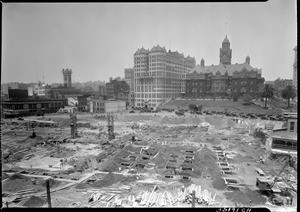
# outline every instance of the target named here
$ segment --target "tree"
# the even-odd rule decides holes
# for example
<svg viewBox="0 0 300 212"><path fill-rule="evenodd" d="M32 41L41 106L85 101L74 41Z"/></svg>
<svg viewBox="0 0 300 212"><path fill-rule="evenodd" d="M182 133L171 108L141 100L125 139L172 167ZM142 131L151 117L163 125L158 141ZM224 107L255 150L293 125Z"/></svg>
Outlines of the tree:
<svg viewBox="0 0 300 212"><path fill-rule="evenodd" d="M265 98L265 106L263 107L267 108L267 102L268 98L269 98L273 97L274 93L274 87L268 84L265 84L261 92L261 97Z"/></svg>
<svg viewBox="0 0 300 212"><path fill-rule="evenodd" d="M290 99L294 99L296 96L296 91L295 87L291 85L287 85L282 91L281 94L282 98L287 99L288 103L288 108L290 108Z"/></svg>
<svg viewBox="0 0 300 212"><path fill-rule="evenodd" d="M232 93L230 88L228 88L225 93L225 96L229 99L231 99Z"/></svg>

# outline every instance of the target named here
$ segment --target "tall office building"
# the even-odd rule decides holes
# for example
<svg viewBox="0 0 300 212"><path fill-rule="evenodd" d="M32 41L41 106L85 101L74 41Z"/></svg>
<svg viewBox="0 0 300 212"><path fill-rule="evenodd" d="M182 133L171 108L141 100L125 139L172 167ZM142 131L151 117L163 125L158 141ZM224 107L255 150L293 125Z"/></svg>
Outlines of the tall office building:
<svg viewBox="0 0 300 212"><path fill-rule="evenodd" d="M166 51L165 47L161 47L158 45L149 50L142 48L137 50L134 54L134 82L135 102L135 106L142 107L146 105L150 107L156 107L170 98L174 98L178 97L185 92L185 80L187 72L191 70L195 67L196 63L195 59L189 56L186 57L178 52Z"/></svg>

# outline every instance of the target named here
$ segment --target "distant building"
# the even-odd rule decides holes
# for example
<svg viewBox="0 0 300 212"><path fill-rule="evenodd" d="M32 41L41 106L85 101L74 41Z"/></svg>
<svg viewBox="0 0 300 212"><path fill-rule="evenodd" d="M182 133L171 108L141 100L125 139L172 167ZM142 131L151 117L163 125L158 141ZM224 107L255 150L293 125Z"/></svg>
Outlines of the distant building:
<svg viewBox="0 0 300 212"><path fill-rule="evenodd" d="M290 115L287 122L287 126L288 127L279 129L273 130L273 133L271 143L271 147L272 153L280 153L297 154L297 115Z"/></svg>
<svg viewBox="0 0 300 212"><path fill-rule="evenodd" d="M77 97L78 101L78 111L79 111L83 112L88 111L88 97L91 95L82 95Z"/></svg>
<svg viewBox="0 0 300 212"><path fill-rule="evenodd" d="M62 71L63 75L63 79L64 87L71 88L72 86L72 80L71 76L72 74L72 70L70 69L63 69Z"/></svg>
<svg viewBox="0 0 300 212"><path fill-rule="evenodd" d="M250 58L251 57L247 56L244 63L237 64L231 64L232 50L230 47L230 43L226 35L222 43L222 47L220 50L220 61L219 65L215 65L205 66L205 62L202 57L201 64L196 66L191 72L187 74L186 79L186 86L185 97L190 98L217 97L224 97L230 94L233 98L233 96L240 97L246 94L255 97L259 95L259 89L263 86L264 78L261 77L261 69L253 68L250 64Z"/></svg>
<svg viewBox="0 0 300 212"><path fill-rule="evenodd" d="M59 108L63 107L67 105L67 100L65 99L58 99L54 100L46 99L25 99L23 100L17 100L1 101L1 105L4 111L4 113L6 113L25 116L27 115L31 115L45 113L53 113L58 112Z"/></svg>
<svg viewBox="0 0 300 212"><path fill-rule="evenodd" d="M113 101L109 101L101 99L91 99L90 102L90 112L93 113L106 113L117 112L121 112L126 110L126 102L124 101L119 100Z"/></svg>
<svg viewBox="0 0 300 212"><path fill-rule="evenodd" d="M295 53L295 57L293 67L293 84L296 88L297 90L297 45L294 49Z"/></svg>
<svg viewBox="0 0 300 212"><path fill-rule="evenodd" d="M130 88L129 99L129 106L134 107L135 105L135 101L134 84L134 68L126 68L124 72L125 80L127 84L128 84Z"/></svg>
<svg viewBox="0 0 300 212"><path fill-rule="evenodd" d="M26 89L8 89L8 96L9 100L21 100L28 99L28 90Z"/></svg>
<svg viewBox="0 0 300 212"><path fill-rule="evenodd" d="M99 95L101 96L105 96L106 94L106 86L104 85L99 85Z"/></svg>
<svg viewBox="0 0 300 212"><path fill-rule="evenodd" d="M186 73L195 67L196 63L195 59L189 56L186 57L178 52L166 51L165 47L161 47L158 45L149 50L142 48L137 50L134 54L134 84L135 102L135 106L140 107L146 106L153 107L157 107L168 99L180 97L185 90L185 79Z"/></svg>
<svg viewBox="0 0 300 212"><path fill-rule="evenodd" d="M8 100L8 90L11 89L26 89L31 86L35 84L33 83L23 83L15 82L11 82L9 83L5 83L1 84L1 96Z"/></svg>
<svg viewBox="0 0 300 212"><path fill-rule="evenodd" d="M273 86L275 85L275 81L265 81L264 84L267 84Z"/></svg>
<svg viewBox="0 0 300 212"><path fill-rule="evenodd" d="M126 81L122 80L113 80L110 82L106 83L106 95L107 99L122 100L123 100L126 102L126 106L128 106L130 101L129 98L130 88Z"/></svg>
<svg viewBox="0 0 300 212"><path fill-rule="evenodd" d="M78 97L69 97L67 98L68 102L68 106L77 107L78 105Z"/></svg>
<svg viewBox="0 0 300 212"><path fill-rule="evenodd" d="M125 80L128 85L129 85L131 93L132 92L134 92L134 69L132 68L125 68L124 75Z"/></svg>

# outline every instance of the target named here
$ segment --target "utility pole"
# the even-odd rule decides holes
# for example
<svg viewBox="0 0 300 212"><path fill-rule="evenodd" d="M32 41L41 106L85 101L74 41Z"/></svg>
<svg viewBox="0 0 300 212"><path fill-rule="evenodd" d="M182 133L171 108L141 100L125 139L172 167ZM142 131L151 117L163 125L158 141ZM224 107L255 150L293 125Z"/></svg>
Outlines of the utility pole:
<svg viewBox="0 0 300 212"><path fill-rule="evenodd" d="M195 190L193 190L192 193L192 208L195 208Z"/></svg>
<svg viewBox="0 0 300 212"><path fill-rule="evenodd" d="M48 206L50 209L52 207L51 204L50 189L50 183L48 178L46 181L47 198Z"/></svg>

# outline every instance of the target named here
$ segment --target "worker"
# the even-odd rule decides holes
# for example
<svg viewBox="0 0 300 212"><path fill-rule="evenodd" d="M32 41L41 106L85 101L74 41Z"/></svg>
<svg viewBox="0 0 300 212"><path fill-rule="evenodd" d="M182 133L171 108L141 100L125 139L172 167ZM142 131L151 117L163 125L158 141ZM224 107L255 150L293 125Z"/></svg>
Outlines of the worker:
<svg viewBox="0 0 300 212"><path fill-rule="evenodd" d="M290 201L290 205L292 205L293 200L293 196L291 196Z"/></svg>

